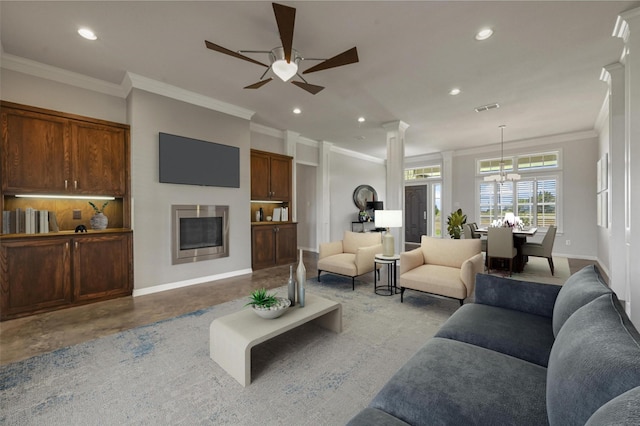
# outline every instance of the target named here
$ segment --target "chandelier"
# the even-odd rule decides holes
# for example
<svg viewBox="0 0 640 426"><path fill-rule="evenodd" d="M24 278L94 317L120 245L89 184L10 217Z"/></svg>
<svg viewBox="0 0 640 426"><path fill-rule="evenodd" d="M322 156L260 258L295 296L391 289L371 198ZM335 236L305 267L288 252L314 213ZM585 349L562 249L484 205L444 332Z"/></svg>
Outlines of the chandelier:
<svg viewBox="0 0 640 426"><path fill-rule="evenodd" d="M507 125L500 125L499 127L501 130L501 159L499 165L499 172L500 173L484 177L484 181L487 181L503 183L506 181L516 181L521 179L520 175L516 173L506 173L505 169L505 165L503 152L504 148L504 129Z"/></svg>

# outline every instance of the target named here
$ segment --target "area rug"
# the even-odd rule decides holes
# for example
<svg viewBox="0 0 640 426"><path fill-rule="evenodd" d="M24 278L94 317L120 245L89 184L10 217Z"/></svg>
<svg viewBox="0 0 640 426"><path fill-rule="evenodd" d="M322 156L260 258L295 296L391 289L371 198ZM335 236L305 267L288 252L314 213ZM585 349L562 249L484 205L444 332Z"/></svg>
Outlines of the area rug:
<svg viewBox="0 0 640 426"><path fill-rule="evenodd" d="M227 425L337 425L345 423L367 404L389 378L436 332L439 327L459 306L457 301L419 294L400 303L399 295L388 297L375 295L371 283L356 280L356 291L351 291L351 279L325 275L320 283L311 278L306 284L308 292L343 303L343 332L339 334L308 324L255 347L253 351L252 383L244 388L209 358L209 325L215 318L243 309L247 299L236 300L185 315L94 340L0 367L0 425L195 425L206 424ZM286 296L286 288L275 289L279 295Z"/></svg>
<svg viewBox="0 0 640 426"><path fill-rule="evenodd" d="M512 278L517 280L526 281L532 281L550 284L562 285L570 277L570 270L567 257L553 257L554 267L554 275L551 275L550 267L546 258L534 257L529 257L528 261L525 266L522 272L513 274Z"/></svg>

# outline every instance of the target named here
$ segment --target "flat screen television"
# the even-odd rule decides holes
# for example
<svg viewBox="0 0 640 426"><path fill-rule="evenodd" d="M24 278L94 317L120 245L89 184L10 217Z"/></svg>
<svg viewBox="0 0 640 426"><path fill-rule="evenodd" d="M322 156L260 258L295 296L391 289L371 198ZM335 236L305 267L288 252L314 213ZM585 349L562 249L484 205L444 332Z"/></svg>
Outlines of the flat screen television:
<svg viewBox="0 0 640 426"><path fill-rule="evenodd" d="M159 133L159 182L166 183L207 186L229 187L240 188L240 175L239 148L231 146L163 133Z"/></svg>

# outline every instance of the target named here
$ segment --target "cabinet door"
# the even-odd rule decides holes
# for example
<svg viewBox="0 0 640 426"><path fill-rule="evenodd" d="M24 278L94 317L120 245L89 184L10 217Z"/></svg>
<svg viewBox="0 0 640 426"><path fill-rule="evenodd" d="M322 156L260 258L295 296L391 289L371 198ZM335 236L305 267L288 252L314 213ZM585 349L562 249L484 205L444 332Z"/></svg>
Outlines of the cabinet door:
<svg viewBox="0 0 640 426"><path fill-rule="evenodd" d="M275 226L262 226L252 226L252 268L255 270L267 267L274 266L275 262Z"/></svg>
<svg viewBox="0 0 640 426"><path fill-rule="evenodd" d="M274 200L283 201L291 201L292 162L290 158L282 157L272 157L270 164L270 187L271 191L270 198Z"/></svg>
<svg viewBox="0 0 640 426"><path fill-rule="evenodd" d="M297 228L296 224L288 224L286 225L278 225L276 234L276 258L275 263L279 265L291 263L295 263L297 256Z"/></svg>
<svg viewBox="0 0 640 426"><path fill-rule="evenodd" d="M132 286L132 271L131 258L132 246L130 234L110 234L106 235L87 237L78 237L73 239L73 276L74 302L83 301L131 294Z"/></svg>
<svg viewBox="0 0 640 426"><path fill-rule="evenodd" d="M79 193L102 194L106 195L121 196L125 194L125 174L127 158L127 133L124 129L74 121L72 125L72 138L74 142L73 180L74 192Z"/></svg>
<svg viewBox="0 0 640 426"><path fill-rule="evenodd" d="M70 304L71 300L70 255L70 240L66 238L45 238L47 239L12 241L3 242L0 246L0 262L1 318L6 319L31 314L36 312Z"/></svg>
<svg viewBox="0 0 640 426"><path fill-rule="evenodd" d="M0 151L2 155L2 190L11 193L39 193L64 192L66 184L70 184L70 132L68 120L57 117L9 108L3 108L1 112L2 128L2 146Z"/></svg>
<svg viewBox="0 0 640 426"><path fill-rule="evenodd" d="M269 184L270 176L270 156L261 153L253 152L251 154L251 200L268 200L270 197L270 182Z"/></svg>

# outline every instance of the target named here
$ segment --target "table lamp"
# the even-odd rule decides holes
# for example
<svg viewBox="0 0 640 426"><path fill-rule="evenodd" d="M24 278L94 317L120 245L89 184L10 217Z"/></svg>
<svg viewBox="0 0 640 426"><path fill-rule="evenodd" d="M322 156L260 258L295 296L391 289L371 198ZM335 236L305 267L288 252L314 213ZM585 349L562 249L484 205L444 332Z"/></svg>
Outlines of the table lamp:
<svg viewBox="0 0 640 426"><path fill-rule="evenodd" d="M377 227L386 228L386 232L382 239L383 251L383 256L393 256L395 251L394 238L390 232L390 228L402 227L402 210L375 210L375 226Z"/></svg>

